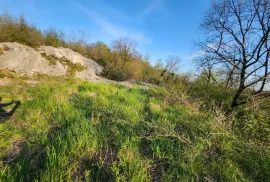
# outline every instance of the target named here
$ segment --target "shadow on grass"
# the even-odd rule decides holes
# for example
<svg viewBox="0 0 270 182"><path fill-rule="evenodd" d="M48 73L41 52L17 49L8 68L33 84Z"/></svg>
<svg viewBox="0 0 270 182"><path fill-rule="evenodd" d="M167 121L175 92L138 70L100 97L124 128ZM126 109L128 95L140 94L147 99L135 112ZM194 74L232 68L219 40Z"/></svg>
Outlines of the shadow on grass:
<svg viewBox="0 0 270 182"><path fill-rule="evenodd" d="M8 103L1 103L2 99L2 97L0 97L0 124L2 120L3 121L7 120L14 114L17 109L21 104L21 102L19 101L15 101L13 100L12 102ZM12 105L15 104L15 106L10 110L12 111L6 112L8 111L4 110L4 106L5 107Z"/></svg>
<svg viewBox="0 0 270 182"><path fill-rule="evenodd" d="M79 94L74 96L70 99L70 103L79 114L79 118L74 115L69 118L65 116L66 112L56 111L49 120L59 120L55 127L51 127L50 131L43 136L36 139L34 141L30 140L21 142L18 146L18 149L14 155L8 155L3 158L3 169L6 168L6 172L0 173L0 181L38 181L43 180L43 175L49 173L53 169L53 173L48 176L45 180L53 178L57 179L61 178L65 181L66 177L66 169L60 169L61 164L53 165L55 164L49 164L49 158L53 156L52 151L57 155L63 152L61 148L66 147L68 152L71 146L80 133L76 133L76 131L72 134L72 138L70 138L70 132L74 126L84 127L83 122L90 122L92 117L92 102L91 98ZM111 166L114 161L117 161L117 148L114 144L114 137L111 135L109 143L107 145L106 149L101 149L92 156L86 158L77 153L74 159L73 153L67 154L67 156L70 160L79 160L80 164L78 169L72 171L72 181L78 179L84 181L115 181L115 178L111 170ZM67 143L62 146L56 141L62 141ZM89 176L85 175L86 170L91 172ZM56 163L60 162L61 159L56 159ZM109 125L106 130L110 131ZM62 122L62 120L66 120L66 122Z"/></svg>

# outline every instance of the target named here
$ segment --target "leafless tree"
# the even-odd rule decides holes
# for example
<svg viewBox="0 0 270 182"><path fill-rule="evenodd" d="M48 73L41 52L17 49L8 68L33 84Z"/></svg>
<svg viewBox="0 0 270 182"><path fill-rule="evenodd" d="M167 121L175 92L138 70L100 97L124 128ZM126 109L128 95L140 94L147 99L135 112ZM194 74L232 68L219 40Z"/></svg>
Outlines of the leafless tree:
<svg viewBox="0 0 270 182"><path fill-rule="evenodd" d="M177 73L175 72L179 71L179 65L181 60L179 56L173 55L169 55L167 59L166 60L166 68L168 72L172 74L173 73Z"/></svg>
<svg viewBox="0 0 270 182"><path fill-rule="evenodd" d="M200 73L195 73L195 75L205 80L208 85L212 80L216 82L217 82L214 76L214 69L216 64L219 64L219 61L216 59L210 56L206 53L202 52L202 54L195 57L196 58L193 58L194 63L195 61L196 69L200 71Z"/></svg>
<svg viewBox="0 0 270 182"><path fill-rule="evenodd" d="M172 76L176 74L179 69L179 65L181 60L179 56L173 55L169 55L165 62L166 62L166 65L161 74L160 77L164 77L165 81L168 81Z"/></svg>
<svg viewBox="0 0 270 182"><path fill-rule="evenodd" d="M126 63L131 60L134 55L137 54L136 48L137 44L137 41L128 37L121 37L123 38L119 38L119 39L112 42L112 49L118 56L122 62L122 69Z"/></svg>
<svg viewBox="0 0 270 182"><path fill-rule="evenodd" d="M222 70L224 73L223 72L225 79L224 77L225 83L225 88L226 90L231 89L236 89L238 86L239 81L239 77L240 73L238 68L237 70L235 65L227 64L223 64L223 66Z"/></svg>
<svg viewBox="0 0 270 182"><path fill-rule="evenodd" d="M205 15L203 23L201 24L201 28L205 31L206 37L205 41L200 41L199 44L203 50L209 54L213 58L220 60L220 63L224 65L229 65L233 74L238 73L239 75L239 80L238 87L235 93L231 106L233 108L239 105L246 103L246 100L241 100L239 99L245 90L255 85L259 88L251 93L254 95L261 93L264 89L266 81L270 73L269 68L269 63L270 49L269 45L270 27L270 0L217 0L212 2L212 4L209 10Z"/></svg>

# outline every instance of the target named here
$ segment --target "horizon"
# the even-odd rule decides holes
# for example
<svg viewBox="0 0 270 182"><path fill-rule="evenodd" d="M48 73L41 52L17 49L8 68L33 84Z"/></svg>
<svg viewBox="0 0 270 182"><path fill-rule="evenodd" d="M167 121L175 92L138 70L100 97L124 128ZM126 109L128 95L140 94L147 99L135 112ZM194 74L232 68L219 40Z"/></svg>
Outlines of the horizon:
<svg viewBox="0 0 270 182"><path fill-rule="evenodd" d="M67 34L82 31L87 33L87 43L93 43L99 41L103 42L110 46L111 42L116 39L126 36L134 39L138 41L138 51L144 54L149 54L151 64L153 64L159 59L165 60L170 55L178 55L181 59L180 68L180 72L192 71L192 63L190 58L194 52L196 52L193 42L197 40L201 35L198 29L204 13L210 4L210 0L205 0L198 2L194 0L186 2L158 0L132 0L123 2L119 0L112 2L105 0L92 0L88 2L83 0L77 1L54 1L50 3L41 0L12 0L10 1L0 0L0 9L7 11L12 15L16 17L23 14L28 22L35 25L42 31L51 27L61 30ZM53 2L55 6L50 6Z"/></svg>

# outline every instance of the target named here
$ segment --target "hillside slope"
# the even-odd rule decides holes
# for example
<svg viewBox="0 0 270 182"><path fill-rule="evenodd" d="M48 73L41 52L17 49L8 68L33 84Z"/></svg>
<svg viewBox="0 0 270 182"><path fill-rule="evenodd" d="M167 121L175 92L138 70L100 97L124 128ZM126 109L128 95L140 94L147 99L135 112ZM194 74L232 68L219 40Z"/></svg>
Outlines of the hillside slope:
<svg viewBox="0 0 270 182"><path fill-rule="evenodd" d="M193 108L192 104L174 104L166 105L164 101L164 93L161 89L138 86L125 86L109 83L92 83L79 80L51 77L37 78L38 82L31 82L27 79L14 77L7 86L0 86L0 94L3 98L3 103L8 103L14 100L22 103L10 118L3 118L0 123L0 181L139 181L270 181L270 156L269 143L262 144L243 139L240 135L235 134L231 129L230 123L224 115L202 112ZM11 110L15 105L10 105L6 110Z"/></svg>
<svg viewBox="0 0 270 182"><path fill-rule="evenodd" d="M0 69L7 69L22 73L26 73L27 75L31 75L35 73L58 76L69 75L75 76L75 77L87 80L100 80L101 78L97 75L102 71L102 67L98 65L95 61L84 57L78 53L75 52L70 49L66 48L57 48L49 46L41 46L35 49L33 48L16 43L8 43L0 43Z"/></svg>

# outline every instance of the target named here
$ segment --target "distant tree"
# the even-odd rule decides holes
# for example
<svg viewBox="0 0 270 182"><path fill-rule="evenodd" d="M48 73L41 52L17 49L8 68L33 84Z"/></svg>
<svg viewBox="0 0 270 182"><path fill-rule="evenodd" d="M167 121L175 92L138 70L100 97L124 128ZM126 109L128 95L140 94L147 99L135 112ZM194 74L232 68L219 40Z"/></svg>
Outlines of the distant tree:
<svg viewBox="0 0 270 182"><path fill-rule="evenodd" d="M266 81L270 73L269 68L269 63L270 49L269 45L270 37L270 0L217 0L212 2L211 8L209 10L205 15L204 20L201 26L202 30L204 30L206 37L205 41L200 41L199 44L203 51L210 55L212 59L218 59L222 65L229 65L232 74L239 74L239 78L238 87L235 93L231 106L233 108L247 102L247 100L240 100L240 96L244 93L244 91L254 85L258 85L259 89L251 93L254 95L258 94L264 90Z"/></svg>
<svg viewBox="0 0 270 182"><path fill-rule="evenodd" d="M179 72L179 65L181 60L179 56L171 55L170 54L166 60L166 68L168 72L172 74L174 73L175 74L178 70Z"/></svg>
<svg viewBox="0 0 270 182"><path fill-rule="evenodd" d="M89 45L87 54L89 58L90 58L98 62L100 65L105 66L107 65L111 58L111 51L109 47L104 43L100 41L99 41L90 45Z"/></svg>
<svg viewBox="0 0 270 182"><path fill-rule="evenodd" d="M129 61L131 61L135 54L137 54L136 48L137 44L137 42L135 40L128 37L121 37L123 38L119 38L119 39L112 42L112 51L116 53L119 59L122 63L121 68L124 68L125 64Z"/></svg>
<svg viewBox="0 0 270 182"><path fill-rule="evenodd" d="M155 64L154 67L154 68L162 70L164 67L164 63L163 65L162 59L158 58L160 59L157 59Z"/></svg>
<svg viewBox="0 0 270 182"><path fill-rule="evenodd" d="M166 60L166 65L161 74L160 77L164 77L167 82L170 78L171 78L176 75L176 74L179 69L179 65L181 60L179 56L173 55L169 55L167 59Z"/></svg>
<svg viewBox="0 0 270 182"><path fill-rule="evenodd" d="M30 46L34 47L42 45L43 41L43 36L39 30L33 25L28 24L23 15L21 15L18 19L14 18L7 13L3 13L5 14L0 15L0 42L16 42Z"/></svg>
<svg viewBox="0 0 270 182"><path fill-rule="evenodd" d="M58 47L64 47L65 45L65 35L62 31L54 29L55 28L51 28L49 29L44 31L44 41L45 45L49 46Z"/></svg>
<svg viewBox="0 0 270 182"><path fill-rule="evenodd" d="M66 46L74 51L79 53L83 55L83 56L87 56L87 54L89 46L87 43L87 38L88 36L87 31L83 30L79 30L76 32L71 32L67 37Z"/></svg>
<svg viewBox="0 0 270 182"><path fill-rule="evenodd" d="M205 52L201 52L201 55L195 56L193 59L194 62L196 66L196 70L199 70L197 71L196 71L195 75L206 81L207 84L211 83L211 81L217 82L216 78L214 77L215 65L220 63L219 60L216 59L210 56L206 53Z"/></svg>

